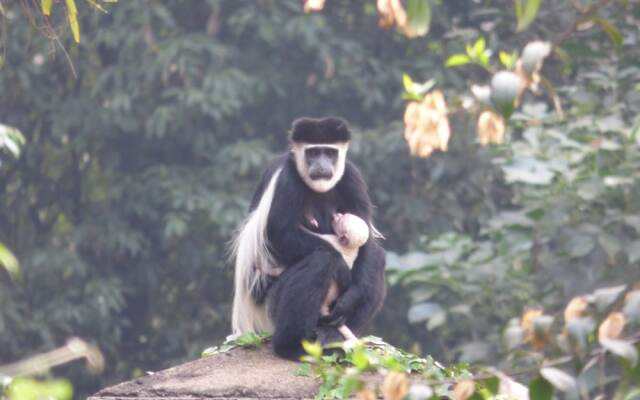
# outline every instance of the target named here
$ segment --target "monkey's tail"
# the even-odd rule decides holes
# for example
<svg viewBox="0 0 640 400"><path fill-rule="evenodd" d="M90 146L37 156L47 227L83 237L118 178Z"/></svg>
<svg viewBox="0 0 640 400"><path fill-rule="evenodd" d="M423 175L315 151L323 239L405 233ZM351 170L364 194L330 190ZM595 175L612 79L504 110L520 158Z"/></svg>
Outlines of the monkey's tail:
<svg viewBox="0 0 640 400"><path fill-rule="evenodd" d="M232 314L232 334L239 334L251 331L255 332L264 331L273 332L273 326L267 315L265 306L256 304L251 295L253 288L262 280L266 279L266 271L270 271L276 264L269 249L266 231L269 213L274 196L276 183L281 170L277 170L273 175L267 187L263 193L257 207L250 213L241 226L232 244L232 250L235 260L234 295Z"/></svg>

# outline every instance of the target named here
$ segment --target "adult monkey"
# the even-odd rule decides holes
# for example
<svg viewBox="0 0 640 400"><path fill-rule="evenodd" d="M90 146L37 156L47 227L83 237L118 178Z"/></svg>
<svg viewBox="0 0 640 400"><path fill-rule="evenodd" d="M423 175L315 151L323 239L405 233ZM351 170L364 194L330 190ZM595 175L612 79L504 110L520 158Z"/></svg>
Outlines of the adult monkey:
<svg viewBox="0 0 640 400"><path fill-rule="evenodd" d="M234 242L235 266L235 291L232 320L233 333L252 331L274 331L273 346L277 355L293 359L301 354L301 338L313 339L319 336L324 343L341 337L334 327L345 323L356 335L381 307L385 295L384 278L385 254L373 235L360 249L351 272L341 256L329 243L307 231L325 234L331 233L331 221L335 213L351 213L366 221L372 232L376 232L372 224L372 206L366 186L357 168L346 157L351 135L347 122L338 118L329 117L321 119L303 118L294 121L291 131L289 152L276 159L267 169L252 199L249 213ZM341 293L328 318L319 325L320 309L332 280L336 282Z"/></svg>

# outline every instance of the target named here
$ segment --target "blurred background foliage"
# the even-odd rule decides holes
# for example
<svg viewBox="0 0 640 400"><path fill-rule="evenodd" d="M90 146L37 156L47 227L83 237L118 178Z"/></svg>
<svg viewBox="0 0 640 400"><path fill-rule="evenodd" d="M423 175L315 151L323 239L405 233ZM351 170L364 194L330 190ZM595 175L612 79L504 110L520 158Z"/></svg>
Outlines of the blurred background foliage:
<svg viewBox="0 0 640 400"><path fill-rule="evenodd" d="M513 0L431 2L427 34L410 40L395 30L380 30L375 2L328 1L321 13L304 14L300 0L210 1L120 1L100 13L88 3L76 2L82 40L76 45L67 10L55 3L45 27L61 34L54 40L42 35L44 20L23 2L2 1L2 47L0 77L0 149L0 241L20 259L22 280L0 275L0 364L56 347L73 334L96 343L105 355L105 373L95 377L76 364L53 371L70 377L79 394L192 358L228 334L232 272L225 247L246 210L250 194L269 158L285 149L288 125L298 116L341 115L350 121L356 134L350 155L364 173L376 206L376 223L386 237L390 291L385 307L371 330L391 343L444 361L509 362L501 337L506 323L533 305L559 314L570 297L593 291L598 286L640 281L640 118L640 6L635 2L543 1L534 19L516 18ZM499 67L498 52L516 53L534 39L551 41L555 47L541 71L562 101L564 119L554 111L554 93L526 94L510 121L506 143L486 147L479 145L474 115L465 109L471 83L486 84ZM403 136L403 73L420 82L432 79L448 100L452 134L447 152L436 152L427 158L412 157ZM489 58L479 63L445 63L482 37ZM19 159L12 144L26 141ZM9 126L23 133L8 138Z"/></svg>

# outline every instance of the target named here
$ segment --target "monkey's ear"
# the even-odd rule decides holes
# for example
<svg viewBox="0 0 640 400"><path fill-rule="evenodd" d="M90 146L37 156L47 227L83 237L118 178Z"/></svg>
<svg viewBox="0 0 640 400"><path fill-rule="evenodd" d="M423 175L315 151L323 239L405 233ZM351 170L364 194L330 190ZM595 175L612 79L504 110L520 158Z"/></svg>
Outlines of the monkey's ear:
<svg viewBox="0 0 640 400"><path fill-rule="evenodd" d="M306 143L317 144L349 142L351 139L351 135L348 123L343 119L336 117L314 118L306 117L302 117L295 120L292 125L290 136L292 142L299 143Z"/></svg>

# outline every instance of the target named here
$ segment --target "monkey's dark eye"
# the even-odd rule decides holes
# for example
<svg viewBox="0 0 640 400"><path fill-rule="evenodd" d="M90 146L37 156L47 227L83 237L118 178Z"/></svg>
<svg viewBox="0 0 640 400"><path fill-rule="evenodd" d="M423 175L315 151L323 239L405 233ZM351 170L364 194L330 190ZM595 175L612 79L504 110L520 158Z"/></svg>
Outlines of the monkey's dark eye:
<svg viewBox="0 0 640 400"><path fill-rule="evenodd" d="M315 158L319 156L321 153L321 149L316 147L314 147L312 148L306 149L305 153L307 157Z"/></svg>
<svg viewBox="0 0 640 400"><path fill-rule="evenodd" d="M332 159L333 159L337 158L338 154L338 150L333 148L324 148L324 154L328 157Z"/></svg>

